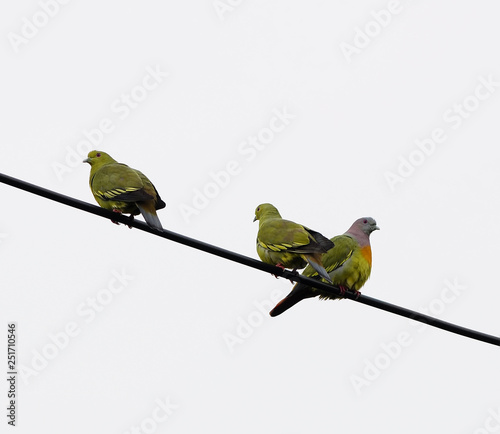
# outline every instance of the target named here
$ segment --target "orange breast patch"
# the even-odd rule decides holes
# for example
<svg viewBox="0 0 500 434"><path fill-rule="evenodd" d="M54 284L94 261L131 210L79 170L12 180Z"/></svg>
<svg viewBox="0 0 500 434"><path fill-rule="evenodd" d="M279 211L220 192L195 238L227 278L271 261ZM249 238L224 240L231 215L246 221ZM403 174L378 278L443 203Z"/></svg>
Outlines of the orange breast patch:
<svg viewBox="0 0 500 434"><path fill-rule="evenodd" d="M364 246L366 247L361 248L361 254L365 260L369 263L369 264L371 268L372 262L372 254L370 245Z"/></svg>

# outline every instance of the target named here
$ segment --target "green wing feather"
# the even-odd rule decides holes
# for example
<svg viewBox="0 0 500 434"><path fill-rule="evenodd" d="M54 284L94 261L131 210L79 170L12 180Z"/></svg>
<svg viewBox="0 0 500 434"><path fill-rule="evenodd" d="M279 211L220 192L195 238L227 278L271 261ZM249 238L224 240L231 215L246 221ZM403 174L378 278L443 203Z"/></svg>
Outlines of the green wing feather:
<svg viewBox="0 0 500 434"><path fill-rule="evenodd" d="M267 219L260 223L258 236L259 242L264 248L276 251L280 251L294 249L308 245L310 241L308 234L303 226L287 220L279 219Z"/></svg>
<svg viewBox="0 0 500 434"><path fill-rule="evenodd" d="M264 220L260 225L257 243L264 248L276 252L286 252L302 254L313 253L322 253L332 246L331 242L319 233L311 230L299 224L279 218L275 219Z"/></svg>
<svg viewBox="0 0 500 434"><path fill-rule="evenodd" d="M351 258L357 247L359 247L357 242L351 237L347 235L338 235L330 240L336 245L322 256L322 262L324 267L329 274L341 267L347 261ZM314 278L319 276L316 270L308 264L303 273L305 276Z"/></svg>
<svg viewBox="0 0 500 434"><path fill-rule="evenodd" d="M104 166L97 170L91 180L92 192L97 196L103 200L109 200L129 202L135 202L141 200L149 200L155 198L151 195L144 191L144 184L139 175L135 170L123 164L117 163L112 163Z"/></svg>

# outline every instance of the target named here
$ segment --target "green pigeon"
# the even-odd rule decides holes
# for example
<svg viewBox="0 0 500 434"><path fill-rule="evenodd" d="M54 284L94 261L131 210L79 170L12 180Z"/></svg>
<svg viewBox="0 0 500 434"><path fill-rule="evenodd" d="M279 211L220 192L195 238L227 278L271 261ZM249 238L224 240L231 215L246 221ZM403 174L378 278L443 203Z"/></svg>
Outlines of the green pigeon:
<svg viewBox="0 0 500 434"><path fill-rule="evenodd" d="M141 213L149 226L161 231L163 230L161 223L155 211L163 208L167 205L160 197L156 189L149 179L141 172L126 165L118 162L105 152L95 150L90 152L84 162L89 163L91 167L89 183L94 198L101 207L119 213L131 214L131 218Z"/></svg>
<svg viewBox="0 0 500 434"><path fill-rule="evenodd" d="M283 219L278 211L273 205L267 203L259 205L256 209L254 221L259 220L259 228L257 236L257 253L263 262L283 268L301 269L308 264L327 281L332 282L322 264L321 256L334 246L334 243L319 233L299 224Z"/></svg>
<svg viewBox="0 0 500 434"><path fill-rule="evenodd" d="M338 286L344 293L347 289L358 292L370 276L372 263L372 255L370 243L370 234L375 230L379 229L374 219L370 217L364 217L355 221L349 229L343 234L330 239L335 245L322 258L323 264L331 279L333 285ZM317 296L321 299L338 299L336 295L306 285L299 282L285 298L278 303L270 313L272 317L279 315L303 299ZM315 279L321 279L314 268L307 266L302 275Z"/></svg>

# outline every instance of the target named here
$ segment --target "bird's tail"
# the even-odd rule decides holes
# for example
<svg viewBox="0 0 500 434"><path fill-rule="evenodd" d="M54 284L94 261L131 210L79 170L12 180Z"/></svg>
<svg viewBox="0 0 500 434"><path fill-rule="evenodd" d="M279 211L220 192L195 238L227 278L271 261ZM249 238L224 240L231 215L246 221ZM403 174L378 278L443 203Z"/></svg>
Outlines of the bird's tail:
<svg viewBox="0 0 500 434"><path fill-rule="evenodd" d="M136 203L147 224L151 227L163 232L163 228L154 208L154 203L152 200L150 203L140 202ZM151 202L153 206L149 206Z"/></svg>
<svg viewBox="0 0 500 434"><path fill-rule="evenodd" d="M312 267L317 271L319 275L330 283L333 284L333 283L330 277L322 265L321 256L320 254L310 254L308 255L303 255L303 256Z"/></svg>
<svg viewBox="0 0 500 434"><path fill-rule="evenodd" d="M309 291L307 286L300 283L297 283L289 294L276 305L270 312L270 317L275 317L279 315L293 306L297 303L306 298L315 296Z"/></svg>

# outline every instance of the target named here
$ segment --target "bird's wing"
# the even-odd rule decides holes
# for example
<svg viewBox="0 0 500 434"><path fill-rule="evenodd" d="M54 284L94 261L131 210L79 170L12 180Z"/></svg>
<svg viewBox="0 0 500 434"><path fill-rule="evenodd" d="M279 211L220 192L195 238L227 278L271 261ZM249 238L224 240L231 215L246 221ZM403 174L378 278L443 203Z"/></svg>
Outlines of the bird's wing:
<svg viewBox="0 0 500 434"><path fill-rule="evenodd" d="M263 248L271 251L280 252L284 251L302 253L307 253L302 250L300 252L297 250L307 248L311 241L308 233L303 226L290 221L278 218L270 219L263 222L259 229L257 242Z"/></svg>
<svg viewBox="0 0 500 434"><path fill-rule="evenodd" d="M322 262L325 269L329 274L341 267L347 262L359 246L356 240L354 240L350 235L340 235L330 239L334 243L334 247L328 250L329 251L322 256ZM318 272L312 267L309 264L304 271L303 274L308 277L318 277Z"/></svg>
<svg viewBox="0 0 500 434"><path fill-rule="evenodd" d="M146 191L143 180L137 171L123 164L118 163L114 163L104 166L96 172L91 181L92 190L94 194L103 200L108 200L128 202L133 202L150 200L155 198L150 193Z"/></svg>

